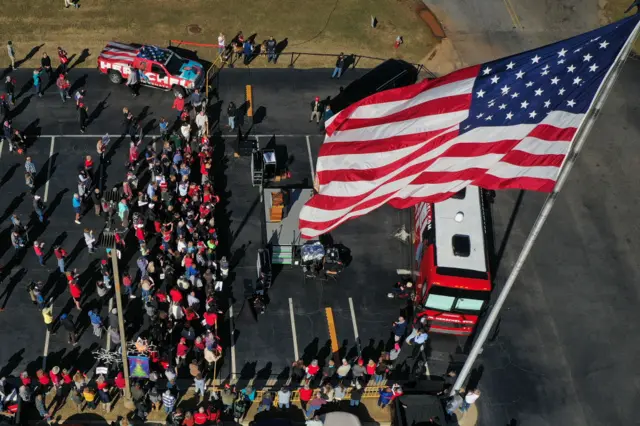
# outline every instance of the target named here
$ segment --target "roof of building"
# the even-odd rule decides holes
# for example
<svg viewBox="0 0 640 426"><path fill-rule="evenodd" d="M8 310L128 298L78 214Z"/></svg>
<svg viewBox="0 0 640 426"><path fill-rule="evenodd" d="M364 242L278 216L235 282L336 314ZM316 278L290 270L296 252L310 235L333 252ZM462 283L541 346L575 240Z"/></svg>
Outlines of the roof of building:
<svg viewBox="0 0 640 426"><path fill-rule="evenodd" d="M485 246L484 216L481 190L475 186L468 186L454 196L444 201L434 204L435 239L437 267L442 267L487 272L487 266Z"/></svg>

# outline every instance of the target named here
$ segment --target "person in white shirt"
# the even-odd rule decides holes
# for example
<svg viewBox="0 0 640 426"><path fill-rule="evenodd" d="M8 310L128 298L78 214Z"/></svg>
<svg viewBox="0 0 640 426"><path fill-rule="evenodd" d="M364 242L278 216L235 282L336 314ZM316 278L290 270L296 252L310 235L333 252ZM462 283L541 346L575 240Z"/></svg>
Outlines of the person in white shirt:
<svg viewBox="0 0 640 426"><path fill-rule="evenodd" d="M219 55L222 55L223 54L225 49L226 49L226 42L225 35L222 33L220 33L218 37L218 51Z"/></svg>
<svg viewBox="0 0 640 426"><path fill-rule="evenodd" d="M206 134L206 133L208 129L208 118L206 114L204 109L202 109L196 117L195 121L198 128L198 136L201 137Z"/></svg>
<svg viewBox="0 0 640 426"><path fill-rule="evenodd" d="M130 67L129 70L129 74L127 77L126 85L128 86L132 93L133 97L137 97L138 95L138 82L139 84L138 70L134 68Z"/></svg>
<svg viewBox="0 0 640 426"><path fill-rule="evenodd" d="M313 418L306 421L306 426L323 426L323 423L318 415L314 415L314 417Z"/></svg>
<svg viewBox="0 0 640 426"><path fill-rule="evenodd" d="M481 392L477 389L470 389L465 396L464 401L461 406L460 409L461 412L465 412L469 409L472 404L474 404L479 397Z"/></svg>

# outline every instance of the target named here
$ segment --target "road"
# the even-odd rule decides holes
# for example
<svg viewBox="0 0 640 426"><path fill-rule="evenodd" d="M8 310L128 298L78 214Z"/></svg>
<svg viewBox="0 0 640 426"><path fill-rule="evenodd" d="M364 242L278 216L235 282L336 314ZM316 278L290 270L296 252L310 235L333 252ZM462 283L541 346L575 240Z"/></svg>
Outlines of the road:
<svg viewBox="0 0 640 426"><path fill-rule="evenodd" d="M498 337L486 347L477 366L476 377L481 376L480 424L488 426L502 425L535 426L570 424L590 425L635 424L638 383L633 374L640 346L634 337L640 330L635 318L640 292L638 277L639 230L635 218L640 202L636 192L640 129L636 118L638 111L636 96L640 87L637 78L640 62L630 59L625 67L579 159L508 300L502 315ZM481 63L571 36L598 26L598 2L513 0L454 1L425 0L443 23L464 64ZM505 280L544 200L544 194L525 193L519 203L520 192L503 191L498 193L493 209L496 243L501 254L496 279L498 289Z"/></svg>

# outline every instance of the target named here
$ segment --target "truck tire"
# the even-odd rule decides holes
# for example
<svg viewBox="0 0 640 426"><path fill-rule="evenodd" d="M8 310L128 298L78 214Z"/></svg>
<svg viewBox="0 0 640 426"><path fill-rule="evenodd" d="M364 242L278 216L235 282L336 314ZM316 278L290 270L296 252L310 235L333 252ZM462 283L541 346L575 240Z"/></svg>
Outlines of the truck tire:
<svg viewBox="0 0 640 426"><path fill-rule="evenodd" d="M178 95L182 95L183 99L184 98L186 97L185 90L184 88L180 86L174 85L172 88L173 93L175 97L178 97Z"/></svg>
<svg viewBox="0 0 640 426"><path fill-rule="evenodd" d="M115 84L121 84L124 80L122 76L119 71L110 70L108 74L109 78L110 81Z"/></svg>

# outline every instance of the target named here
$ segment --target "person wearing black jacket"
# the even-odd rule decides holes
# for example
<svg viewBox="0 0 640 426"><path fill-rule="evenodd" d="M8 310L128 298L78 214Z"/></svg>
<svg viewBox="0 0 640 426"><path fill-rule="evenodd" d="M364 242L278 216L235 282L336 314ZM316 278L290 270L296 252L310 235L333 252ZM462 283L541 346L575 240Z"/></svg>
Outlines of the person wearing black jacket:
<svg viewBox="0 0 640 426"><path fill-rule="evenodd" d="M60 322L61 326L65 329L68 334L68 343L69 343L75 346L77 343L77 336L75 323L74 323L72 314L62 314L60 317Z"/></svg>
<svg viewBox="0 0 640 426"><path fill-rule="evenodd" d="M277 57L276 52L277 43L276 40L272 37L271 36L267 42L266 41L267 54L268 62L269 62L273 61L274 65L277 61Z"/></svg>
<svg viewBox="0 0 640 426"><path fill-rule="evenodd" d="M311 109L311 113L309 121L310 122L314 120L315 117L317 123L321 122L320 121L321 116L323 112L323 105L319 97L315 97L315 99L310 103Z"/></svg>
<svg viewBox="0 0 640 426"><path fill-rule="evenodd" d="M78 106L78 119L80 127L80 131L81 133L85 133L86 128L88 119L88 108L84 103L80 103Z"/></svg>
<svg viewBox="0 0 640 426"><path fill-rule="evenodd" d="M51 59L47 54L46 52L42 54L41 62L41 66L47 74L49 81L49 83L51 83L53 75L53 70L51 64Z"/></svg>
<svg viewBox="0 0 640 426"><path fill-rule="evenodd" d="M11 105L14 105L15 95L15 82L16 81L12 80L11 76L6 76L5 81L5 91L8 97L8 100Z"/></svg>
<svg viewBox="0 0 640 426"><path fill-rule="evenodd" d="M237 109L234 103L235 102L229 102L228 109L227 107L228 122L228 126L231 130L235 130L235 123L237 111Z"/></svg>
<svg viewBox="0 0 640 426"><path fill-rule="evenodd" d="M336 61L335 67L333 72L331 78L340 78L342 74L345 63L344 53L340 53Z"/></svg>
<svg viewBox="0 0 640 426"><path fill-rule="evenodd" d="M101 201L102 195L99 188L98 189L97 186L91 194L91 199L94 205L94 209L95 213L96 216L100 216L101 212Z"/></svg>

